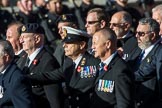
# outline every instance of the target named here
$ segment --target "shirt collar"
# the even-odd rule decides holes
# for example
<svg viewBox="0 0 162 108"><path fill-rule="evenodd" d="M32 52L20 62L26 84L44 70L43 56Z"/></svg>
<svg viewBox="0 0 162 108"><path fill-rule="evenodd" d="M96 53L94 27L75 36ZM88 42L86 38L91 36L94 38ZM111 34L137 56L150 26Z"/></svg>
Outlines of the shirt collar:
<svg viewBox="0 0 162 108"><path fill-rule="evenodd" d="M83 54L82 54L74 61L76 65L75 64L75 69L77 67L83 56Z"/></svg>
<svg viewBox="0 0 162 108"><path fill-rule="evenodd" d="M127 33L127 34L122 37L123 38L127 38L131 36L130 34L129 36L130 32L129 30Z"/></svg>
<svg viewBox="0 0 162 108"><path fill-rule="evenodd" d="M101 61L107 65L109 65L109 64L114 57L117 53L117 51L115 52L109 57L104 61Z"/></svg>
<svg viewBox="0 0 162 108"><path fill-rule="evenodd" d="M148 55L148 54L154 47L159 41L162 41L160 39L158 40L153 44L149 47L144 50L145 51L143 59Z"/></svg>
<svg viewBox="0 0 162 108"><path fill-rule="evenodd" d="M43 47L42 45L41 47L36 49L30 56L28 56L30 60L29 65L30 67L30 65L34 59L41 50Z"/></svg>

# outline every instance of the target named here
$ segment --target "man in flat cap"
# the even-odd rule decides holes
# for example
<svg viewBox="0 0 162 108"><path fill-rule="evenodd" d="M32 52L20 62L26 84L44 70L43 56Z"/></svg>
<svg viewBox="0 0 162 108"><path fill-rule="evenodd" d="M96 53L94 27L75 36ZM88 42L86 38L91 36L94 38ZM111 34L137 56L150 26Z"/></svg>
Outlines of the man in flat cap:
<svg viewBox="0 0 162 108"><path fill-rule="evenodd" d="M23 50L27 53L27 56L24 56L22 61L23 61L22 67L20 67L26 75L38 74L42 74L44 72L52 71L57 68L59 68L59 65L57 61L44 47L44 31L42 27L36 23L29 23L23 26L22 27L20 31L21 35L21 42L23 46ZM38 108L60 108L60 99L61 97L60 92L61 86L58 84L45 85L37 84L38 85L32 84L32 90L34 95L35 101L36 99L36 104Z"/></svg>
<svg viewBox="0 0 162 108"><path fill-rule="evenodd" d="M97 68L100 61L99 59L95 59L92 55L87 52L87 48L88 44L87 43L89 38L87 33L80 30L75 29L70 27L65 27L64 25L63 29L65 30L65 39L63 40L64 44L63 45L65 51L65 55L68 57L64 60L63 68L62 66L63 72L60 68L60 71L54 71L50 73L43 73L43 75L38 75L42 78L41 79L40 81L40 78L35 79L37 75L31 75L31 78L34 78L35 81L33 82L38 82L43 81L41 82L47 83L48 81L49 80L55 82L59 81L57 80L65 81L67 89L66 87L66 91L67 90L65 99L64 108L89 108L90 106L90 100L93 90L92 88L95 80L97 76Z"/></svg>

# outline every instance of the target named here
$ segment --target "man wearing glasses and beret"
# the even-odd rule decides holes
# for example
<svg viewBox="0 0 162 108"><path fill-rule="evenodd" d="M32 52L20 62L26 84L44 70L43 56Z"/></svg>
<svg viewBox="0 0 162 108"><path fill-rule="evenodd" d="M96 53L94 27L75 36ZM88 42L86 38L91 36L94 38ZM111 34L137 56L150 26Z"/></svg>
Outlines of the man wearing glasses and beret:
<svg viewBox="0 0 162 108"><path fill-rule="evenodd" d="M139 22L138 27L137 25L136 36L138 41L138 45L142 50L142 51L140 55L134 63L135 63L134 68L135 73L136 81L141 81L143 82L136 83L136 93L135 97L136 103L136 108L161 108L159 105L159 93L161 89L159 85L161 84L159 80L159 76L161 72L157 72L162 69L161 68L161 67L158 69L159 66L161 66L161 62L157 62L159 63L153 70L150 65L150 67L147 67L144 65L148 64L152 63L152 62L157 56L157 54L160 54L159 58L156 59L156 61L160 61L161 60L160 58L161 54L160 51L162 48L161 41L161 37L159 34L160 29L159 24L158 22L151 18L142 18ZM143 72L141 72L137 69L142 69ZM156 65L155 63L154 67ZM142 79L144 78L145 80ZM156 75L157 73L157 77Z"/></svg>

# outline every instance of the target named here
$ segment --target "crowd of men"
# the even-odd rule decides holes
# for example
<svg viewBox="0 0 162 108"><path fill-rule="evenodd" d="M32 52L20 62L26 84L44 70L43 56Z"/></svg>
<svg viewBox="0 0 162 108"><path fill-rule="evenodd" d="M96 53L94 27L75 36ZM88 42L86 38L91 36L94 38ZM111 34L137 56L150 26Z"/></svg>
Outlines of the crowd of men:
<svg viewBox="0 0 162 108"><path fill-rule="evenodd" d="M152 8L150 12L150 16L140 12L133 7L129 7L128 0L122 0L108 1L109 5L102 6L94 4L92 0L83 0L79 7L74 0L73 0L74 6L72 9L67 6L63 5L61 0L17 0L17 6L20 11L11 13L5 10L0 9L0 108L162 108L162 38L162 4L157 5ZM32 9L35 4L36 10ZM0 3L2 6L2 0Z"/></svg>

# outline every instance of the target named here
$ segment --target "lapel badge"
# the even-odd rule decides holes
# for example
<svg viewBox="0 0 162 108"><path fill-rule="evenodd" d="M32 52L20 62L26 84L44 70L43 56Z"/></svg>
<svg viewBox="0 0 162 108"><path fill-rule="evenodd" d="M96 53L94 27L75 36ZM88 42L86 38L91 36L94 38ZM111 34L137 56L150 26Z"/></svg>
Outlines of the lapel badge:
<svg viewBox="0 0 162 108"><path fill-rule="evenodd" d="M21 30L22 30L22 32L26 31L26 27L24 25Z"/></svg>
<svg viewBox="0 0 162 108"><path fill-rule="evenodd" d="M77 68L77 72L81 72L81 66L78 66Z"/></svg>
<svg viewBox="0 0 162 108"><path fill-rule="evenodd" d="M62 20L66 20L67 19L66 15L62 15Z"/></svg>
<svg viewBox="0 0 162 108"><path fill-rule="evenodd" d="M83 58L81 62L81 65L85 65L86 61L86 58Z"/></svg>
<svg viewBox="0 0 162 108"><path fill-rule="evenodd" d="M150 63L151 62L151 58L147 58L147 63Z"/></svg>

